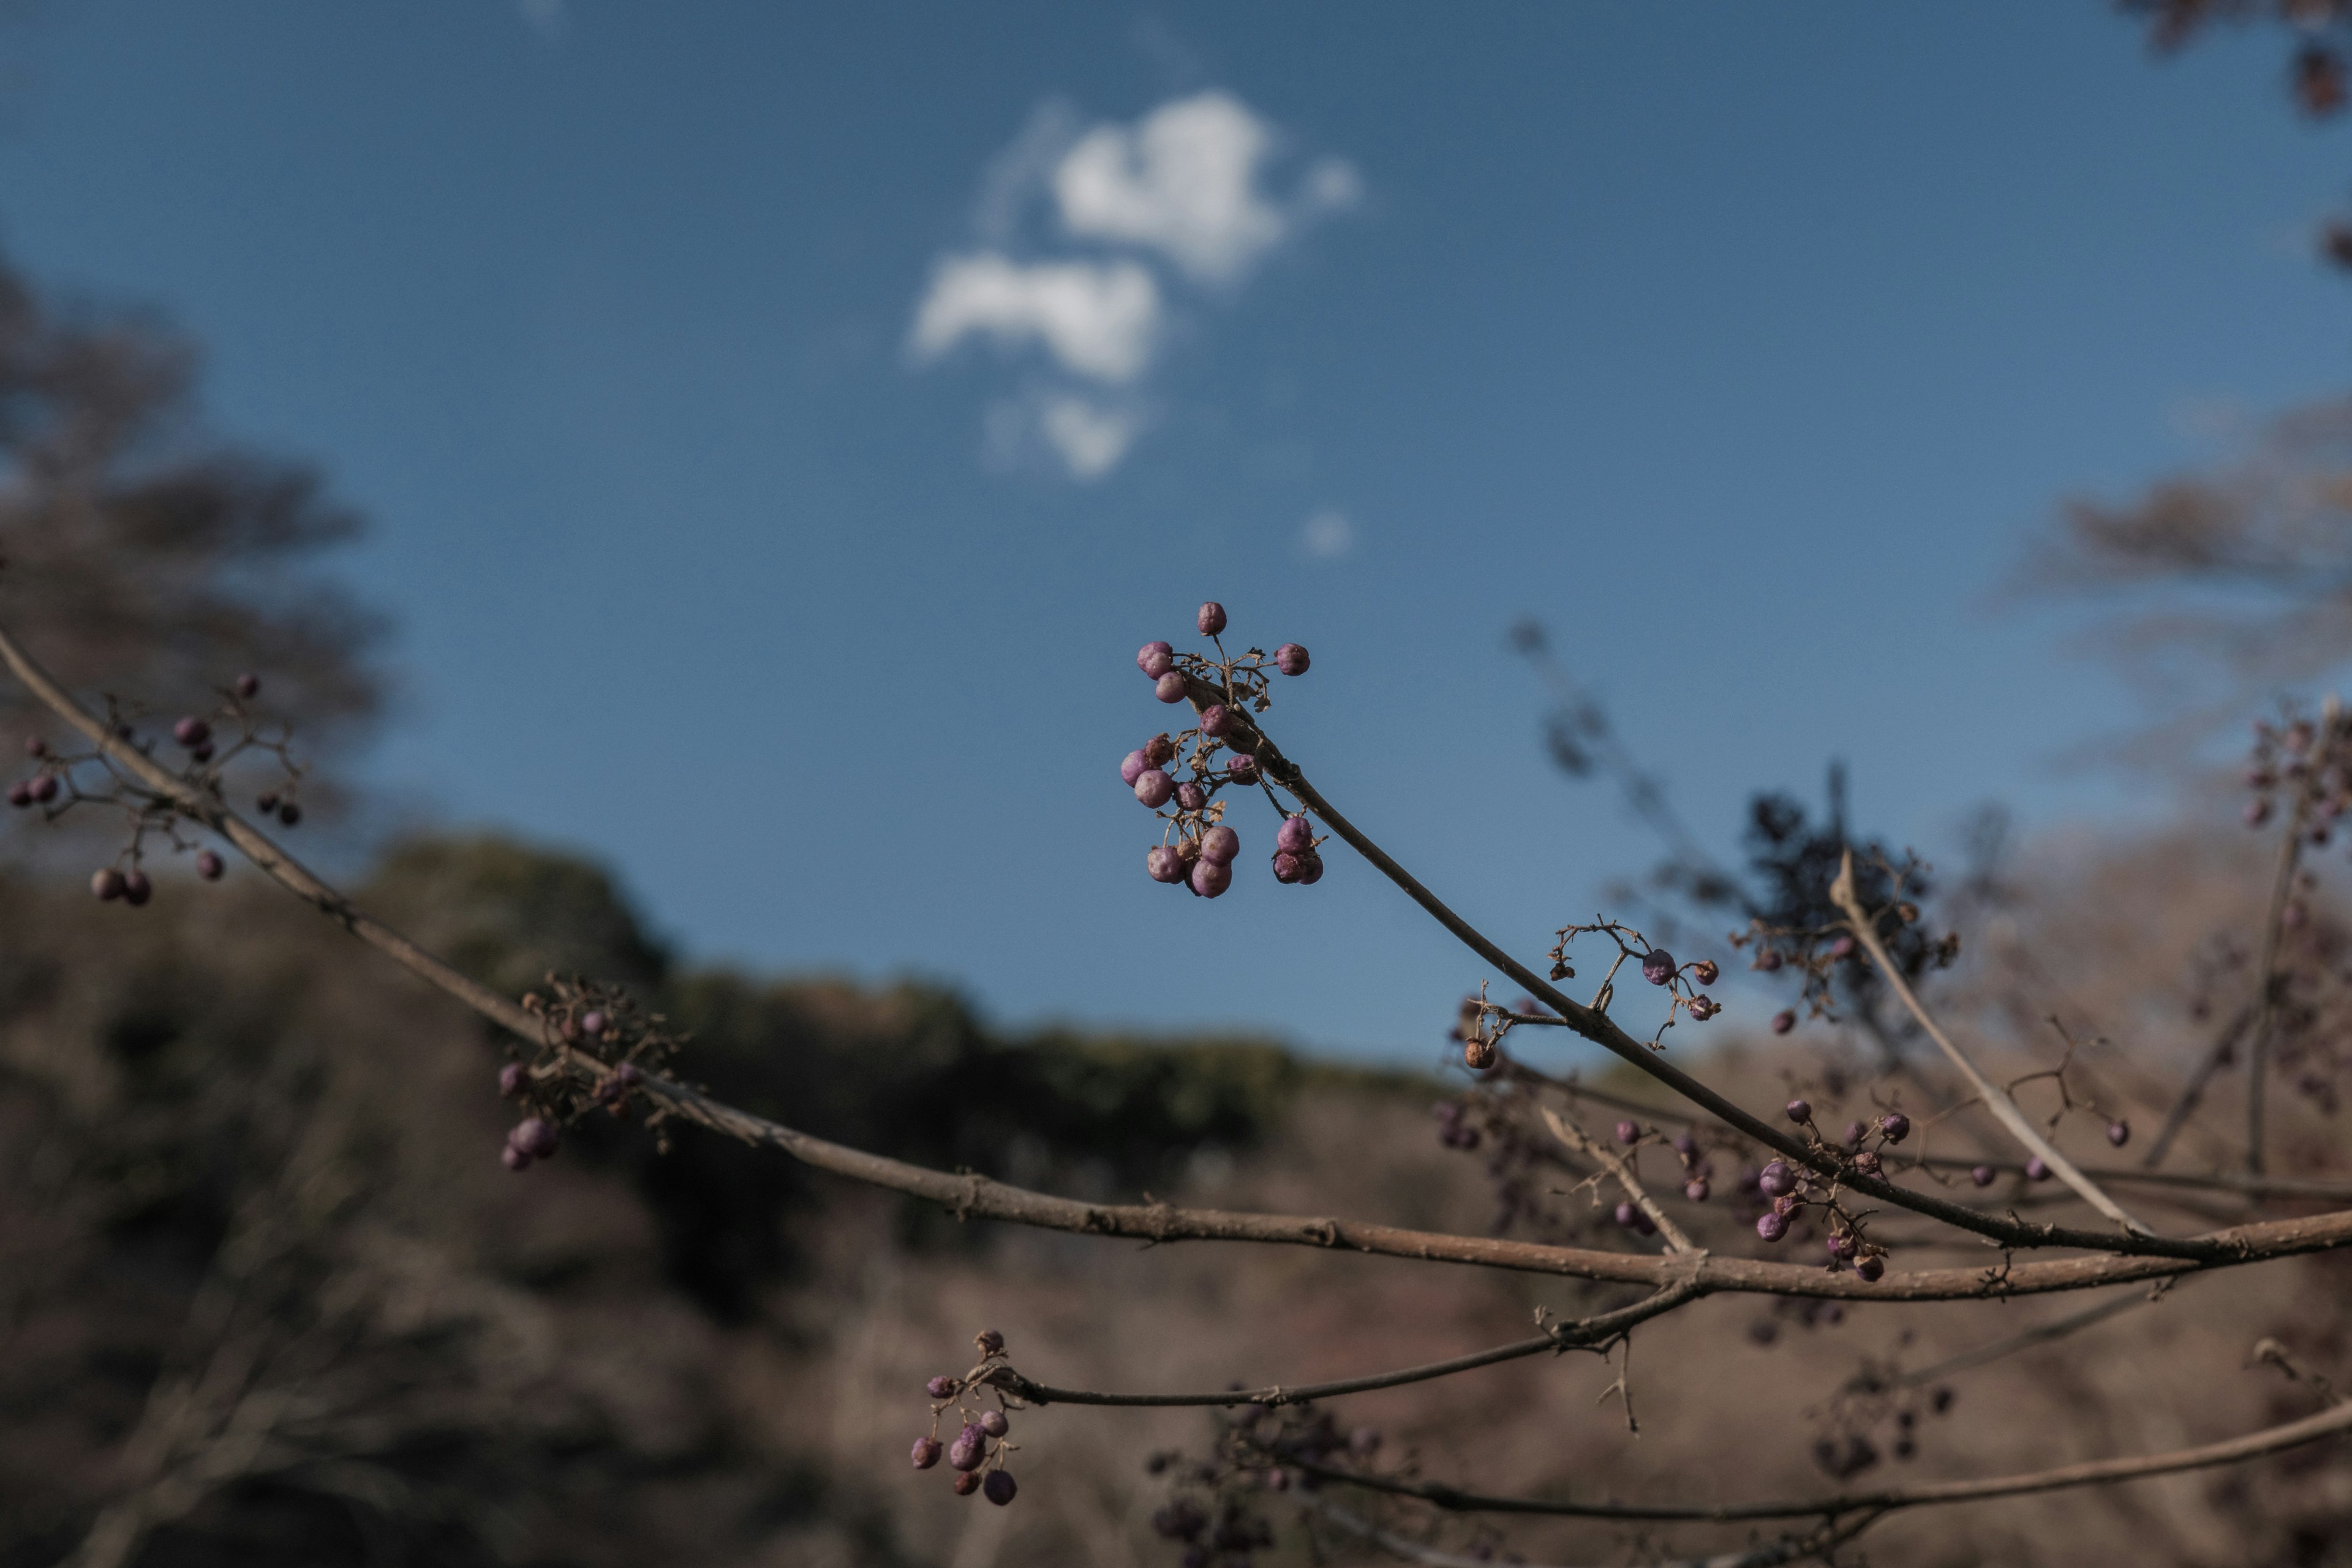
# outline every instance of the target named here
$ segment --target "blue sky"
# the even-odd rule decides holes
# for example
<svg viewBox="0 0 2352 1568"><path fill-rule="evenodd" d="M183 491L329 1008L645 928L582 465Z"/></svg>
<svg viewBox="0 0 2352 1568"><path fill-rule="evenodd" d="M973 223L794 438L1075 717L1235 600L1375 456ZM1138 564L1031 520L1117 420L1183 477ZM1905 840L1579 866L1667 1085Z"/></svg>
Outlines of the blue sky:
<svg viewBox="0 0 2352 1568"><path fill-rule="evenodd" d="M1693 821L1724 845L1752 787L1815 788L1829 756L1851 758L1863 818L1935 854L1974 803L2003 799L2032 826L2162 812L2143 784L2053 766L2081 736L2134 717L2118 685L2069 650L2066 615L1999 609L1992 592L2062 495L2120 493L2208 452L2210 426L2342 388L2347 286L2312 261L2310 230L2352 184L2352 136L2300 123L2282 100L2280 37L2224 38L2162 63L2097 0L1905 5L654 5L610 0L173 5L40 6L7 27L0 237L50 288L168 310L208 347L210 416L235 437L320 463L374 528L341 568L398 622L402 709L369 776L406 809L595 849L688 952L781 970L926 974L963 987L997 1018L1269 1029L1318 1047L1426 1058L1478 968L1346 857L1315 889L1277 888L1261 868L1273 821L1244 816L1244 876L1213 905L1145 879L1149 825L1114 770L1162 721L1131 656L1217 596L1244 639L1315 650L1268 722L1337 801L1488 929L1531 953L1654 849L1606 796L1550 773L1537 740L1541 692L1501 644L1516 616L1542 615Z"/></svg>

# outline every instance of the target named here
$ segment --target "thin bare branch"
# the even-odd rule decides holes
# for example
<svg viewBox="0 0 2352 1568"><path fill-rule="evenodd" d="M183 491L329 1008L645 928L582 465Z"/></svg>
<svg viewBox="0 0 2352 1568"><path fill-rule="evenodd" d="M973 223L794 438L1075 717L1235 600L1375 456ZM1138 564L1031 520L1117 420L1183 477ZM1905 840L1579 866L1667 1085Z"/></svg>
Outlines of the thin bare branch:
<svg viewBox="0 0 2352 1568"><path fill-rule="evenodd" d="M1583 1132L1580 1129L1547 1106L1538 1108L1545 1121L1557 1138L1601 1165L1619 1184L1630 1200L1657 1226L1670 1252L1687 1255L1700 1250L1645 1191L1629 1163Z"/></svg>
<svg viewBox="0 0 2352 1568"><path fill-rule="evenodd" d="M1831 1531L1814 1531L1706 1557L1655 1560L1654 1568L1774 1568L1826 1552L1861 1534L1878 1516L1871 1515ZM1491 1568L1496 1559L1452 1552L1421 1543L1386 1529L1327 1499L1314 1498L1302 1502L1301 1508L1380 1551L1425 1568Z"/></svg>
<svg viewBox="0 0 2352 1568"><path fill-rule="evenodd" d="M2256 1006L2251 1003L2240 1009L2212 1044L2191 1074L2149 1145L2141 1163L2151 1171L2160 1166L2171 1145L2194 1111L2212 1077L2228 1059L2236 1042L2253 1020Z"/></svg>
<svg viewBox="0 0 2352 1568"><path fill-rule="evenodd" d="M1922 1005L1886 951L1876 931L1874 920L1861 906L1854 880L1853 854L1850 848L1844 852L1840 873L1831 890L1832 899L1847 916L1853 931L1877 965L1881 974L1917 1022L2007 1130L2045 1165L2100 1212L2135 1234L2145 1237L2155 1233L2133 1217L2071 1163L2031 1123L2006 1091L1988 1079L1947 1035Z"/></svg>
<svg viewBox="0 0 2352 1568"><path fill-rule="evenodd" d="M2247 1138L2246 1158L2248 1173L2258 1176L2264 1172L2267 1072L2271 1040L2286 978L2277 969L2285 921L2305 839L2305 821L2323 773L2320 762L2338 743L2341 715L2337 698L2332 692L2324 701L2321 724L2297 788L2294 805L2287 816L2267 910L2258 969L2257 1015L2248 1055Z"/></svg>

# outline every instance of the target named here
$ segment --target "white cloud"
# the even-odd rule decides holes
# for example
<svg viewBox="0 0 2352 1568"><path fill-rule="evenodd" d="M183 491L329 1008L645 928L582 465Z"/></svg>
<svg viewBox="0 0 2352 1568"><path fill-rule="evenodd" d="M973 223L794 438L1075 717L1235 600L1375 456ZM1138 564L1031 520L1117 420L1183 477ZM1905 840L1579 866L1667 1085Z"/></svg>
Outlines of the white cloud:
<svg viewBox="0 0 2352 1568"><path fill-rule="evenodd" d="M1355 531L1349 520L1338 510L1326 508L1311 515L1301 527L1300 544L1308 555L1326 560L1337 559L1349 552L1355 544Z"/></svg>
<svg viewBox="0 0 2352 1568"><path fill-rule="evenodd" d="M1154 248L1196 279L1219 282L1237 276L1284 238L1288 226L1285 214L1257 188L1260 167L1276 147L1273 129L1236 99L1218 90L1165 103L1131 128L1098 125L1070 149L1053 175L1063 222L1073 235Z"/></svg>
<svg viewBox="0 0 2352 1568"><path fill-rule="evenodd" d="M972 334L985 335L1010 345L1035 339L1070 373L1109 384L1131 382L1148 366L1160 328L1161 310L1159 289L1149 270L1131 261L1019 264L996 252L942 258L917 314L909 343L919 358L937 358Z"/></svg>
<svg viewBox="0 0 2352 1568"><path fill-rule="evenodd" d="M1108 473L1120 461L1140 430L1142 421L1131 413L1101 406L1077 396L1058 396L1047 400L1039 416L1040 431L1063 458L1074 478L1091 480Z"/></svg>
<svg viewBox="0 0 2352 1568"><path fill-rule="evenodd" d="M561 31L566 20L566 0L517 0L518 6L527 22L542 34L552 35Z"/></svg>

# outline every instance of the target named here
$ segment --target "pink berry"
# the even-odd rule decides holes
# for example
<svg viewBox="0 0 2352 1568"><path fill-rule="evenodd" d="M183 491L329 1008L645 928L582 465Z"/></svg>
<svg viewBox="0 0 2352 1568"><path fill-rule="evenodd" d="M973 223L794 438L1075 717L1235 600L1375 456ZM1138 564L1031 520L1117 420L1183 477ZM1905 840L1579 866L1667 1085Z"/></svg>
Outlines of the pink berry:
<svg viewBox="0 0 2352 1568"><path fill-rule="evenodd" d="M1147 854L1147 873L1155 882L1174 883L1184 879L1186 872L1181 853L1172 847L1163 845L1152 847Z"/></svg>
<svg viewBox="0 0 2352 1568"><path fill-rule="evenodd" d="M1685 1197L1691 1202L1706 1202L1711 1191L1708 1182L1704 1179L1694 1179L1686 1183L1684 1190Z"/></svg>
<svg viewBox="0 0 2352 1568"><path fill-rule="evenodd" d="M2030 1158L2025 1166L2025 1174L2029 1180L2038 1182L2048 1179L2052 1173L2050 1166L2038 1155Z"/></svg>
<svg viewBox="0 0 2352 1568"><path fill-rule="evenodd" d="M1785 1035L1792 1031L1797 1020L1793 1010L1783 1010L1774 1016L1770 1023L1770 1027L1775 1034Z"/></svg>
<svg viewBox="0 0 2352 1568"><path fill-rule="evenodd" d="M226 867L221 857L215 851L207 849L199 852L195 861L196 869L201 879L209 881L219 880L225 872Z"/></svg>
<svg viewBox="0 0 2352 1568"><path fill-rule="evenodd" d="M1990 1186L1997 1178L1997 1173L1993 1167L1982 1163L1971 1168L1970 1176L1973 1184L1980 1188Z"/></svg>
<svg viewBox="0 0 2352 1568"><path fill-rule="evenodd" d="M1830 945L1829 952L1831 957L1840 959L1852 955L1856 948L1855 939L1850 934L1841 934L1833 940Z"/></svg>
<svg viewBox="0 0 2352 1568"><path fill-rule="evenodd" d="M1197 784L1188 781L1178 784L1175 797L1180 809L1189 812L1198 812L1204 809L1209 798L1204 789Z"/></svg>
<svg viewBox="0 0 2352 1568"><path fill-rule="evenodd" d="M1622 1144L1632 1145L1640 1140L1641 1131L1637 1123L1630 1120L1622 1120L1616 1124L1614 1131L1617 1141Z"/></svg>
<svg viewBox="0 0 2352 1568"><path fill-rule="evenodd" d="M30 782L29 790L32 799L37 803L47 803L55 799L60 789L59 781L55 774L43 774Z"/></svg>
<svg viewBox="0 0 2352 1568"><path fill-rule="evenodd" d="M1278 830L1276 843L1278 851L1294 855L1303 854L1313 846L1313 826L1307 816L1300 815L1286 816Z"/></svg>
<svg viewBox="0 0 2352 1568"><path fill-rule="evenodd" d="M528 1168L531 1163L531 1156L509 1143L501 1149L500 1158L502 1164L509 1171L519 1173Z"/></svg>
<svg viewBox="0 0 2352 1568"><path fill-rule="evenodd" d="M1184 679L1181 673L1172 670L1159 677L1155 683L1155 697L1164 703L1175 703L1185 700L1186 690Z"/></svg>
<svg viewBox="0 0 2352 1568"><path fill-rule="evenodd" d="M1200 853L1202 860L1228 865L1238 856L1240 842L1237 832L1229 826L1221 824L1212 827L1202 837Z"/></svg>
<svg viewBox="0 0 2352 1568"><path fill-rule="evenodd" d="M1212 601L1203 604L1196 616L1196 626L1202 636L1214 637L1220 634L1228 623L1226 612L1221 604Z"/></svg>
<svg viewBox="0 0 2352 1568"><path fill-rule="evenodd" d="M262 686L257 676L249 673L238 675L233 686L238 698L248 700L257 697Z"/></svg>
<svg viewBox="0 0 2352 1568"><path fill-rule="evenodd" d="M153 889L152 882L142 871L134 867L123 875L122 900L131 907L142 907L151 900Z"/></svg>
<svg viewBox="0 0 2352 1568"><path fill-rule="evenodd" d="M929 1469L937 1465L942 1454L942 1447L936 1438L926 1436L916 1439L912 1446L910 1456L913 1468L919 1471Z"/></svg>
<svg viewBox="0 0 2352 1568"><path fill-rule="evenodd" d="M1131 787L1139 775L1152 765L1140 748L1127 753L1120 765L1120 776L1123 784Z"/></svg>
<svg viewBox="0 0 2352 1568"><path fill-rule="evenodd" d="M173 736L183 747L193 748L203 745L211 736L211 726L202 718L187 717L180 720L173 726Z"/></svg>
<svg viewBox="0 0 2352 1568"><path fill-rule="evenodd" d="M2127 1122L2120 1118L2110 1123L2106 1131L2106 1137L2111 1146L2121 1148L2128 1142L2130 1135L2130 1129Z"/></svg>
<svg viewBox="0 0 2352 1568"><path fill-rule="evenodd" d="M532 1116L517 1124L509 1134L509 1144L533 1159L551 1159L560 1149L560 1136L554 1125L543 1118Z"/></svg>
<svg viewBox="0 0 2352 1568"><path fill-rule="evenodd" d="M1786 1216L1777 1212L1767 1212L1756 1221L1755 1227L1757 1234L1767 1242L1777 1242L1786 1235L1790 1225Z"/></svg>
<svg viewBox="0 0 2352 1568"><path fill-rule="evenodd" d="M1212 899L1222 895L1232 883L1232 870L1229 864L1222 864L1202 858L1193 866L1190 883L1196 894Z"/></svg>
<svg viewBox="0 0 2352 1568"><path fill-rule="evenodd" d="M956 1470L968 1472L977 1468L984 1456L983 1432L978 1424L966 1424L948 1448L948 1464Z"/></svg>
<svg viewBox="0 0 2352 1568"><path fill-rule="evenodd" d="M1133 788L1135 797L1148 807L1156 809L1164 805L1174 795L1174 785L1166 773L1159 769L1149 769L1139 774Z"/></svg>
<svg viewBox="0 0 2352 1568"><path fill-rule="evenodd" d="M580 1022L583 1032L590 1037L599 1037L604 1032L609 1021L605 1014L599 1010L591 1010L582 1016Z"/></svg>
<svg viewBox="0 0 2352 1568"><path fill-rule="evenodd" d="M1157 680L1173 668L1173 652L1171 645L1164 641L1153 641L1142 646L1136 657L1137 667L1150 679Z"/></svg>
<svg viewBox="0 0 2352 1568"><path fill-rule="evenodd" d="M1002 1410L992 1409L984 1412L980 1418L979 1425L987 1435L993 1437L1003 1437L1009 1430L1009 1419Z"/></svg>
<svg viewBox="0 0 2352 1568"><path fill-rule="evenodd" d="M1202 733L1213 738L1221 738L1226 735L1232 727L1233 714L1223 703L1211 705L1202 711L1200 725Z"/></svg>
<svg viewBox="0 0 2352 1568"><path fill-rule="evenodd" d="M519 1098L528 1084L528 1072L520 1064L509 1062L502 1067L499 1075L499 1090L502 1096L509 1098Z"/></svg>
<svg viewBox="0 0 2352 1568"><path fill-rule="evenodd" d="M110 901L123 898L125 890L125 878L117 868L106 868L92 875L90 885L94 896L104 901Z"/></svg>
<svg viewBox="0 0 2352 1568"><path fill-rule="evenodd" d="M1281 646L1276 651L1276 666L1284 675L1294 677L1305 674L1310 666L1308 652L1302 645L1288 643Z"/></svg>
<svg viewBox="0 0 2352 1568"><path fill-rule="evenodd" d="M1812 1112L1809 1102L1801 1098L1790 1100L1785 1108L1786 1117L1793 1123L1801 1124L1811 1120Z"/></svg>

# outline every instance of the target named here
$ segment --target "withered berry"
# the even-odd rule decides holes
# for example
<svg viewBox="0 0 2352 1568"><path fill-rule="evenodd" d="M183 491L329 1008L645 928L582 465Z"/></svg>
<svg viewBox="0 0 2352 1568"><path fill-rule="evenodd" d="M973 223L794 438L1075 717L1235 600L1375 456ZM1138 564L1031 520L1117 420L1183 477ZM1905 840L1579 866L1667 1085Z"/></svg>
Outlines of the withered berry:
<svg viewBox="0 0 2352 1568"><path fill-rule="evenodd" d="M1177 750L1175 743L1167 733L1161 732L1149 741L1143 748L1147 765L1153 767L1162 767L1176 757Z"/></svg>
<svg viewBox="0 0 2352 1568"><path fill-rule="evenodd" d="M1666 985L1674 978L1677 966L1669 951L1661 948L1653 950L1642 958L1641 972L1644 979L1654 985Z"/></svg>
<svg viewBox="0 0 2352 1568"><path fill-rule="evenodd" d="M927 1394L933 1400L943 1400L952 1396L956 1392L958 1385L955 1380L944 1375L937 1375L927 1381L925 1387Z"/></svg>
<svg viewBox="0 0 2352 1568"><path fill-rule="evenodd" d="M982 1478L975 1472L967 1471L955 1476L953 1483L953 1490L957 1496L967 1497L978 1490L982 1483Z"/></svg>
<svg viewBox="0 0 2352 1568"><path fill-rule="evenodd" d="M1147 807L1155 809L1166 804L1174 793L1174 784L1164 772L1155 768L1146 770L1139 775L1133 787L1135 797Z"/></svg>
<svg viewBox="0 0 2352 1568"><path fill-rule="evenodd" d="M1246 784L1255 782L1258 775L1259 768L1255 757L1244 754L1235 754L1229 758L1226 765L1228 773L1236 784Z"/></svg>
<svg viewBox="0 0 2352 1568"><path fill-rule="evenodd" d="M1229 826L1219 824L1203 834L1201 840L1201 857L1203 860L1228 865L1238 856L1240 841L1237 832Z"/></svg>
<svg viewBox="0 0 2352 1568"><path fill-rule="evenodd" d="M1202 605L1196 617L1196 626L1202 636L1214 637L1220 634L1228 623L1226 612L1221 604L1212 601Z"/></svg>
<svg viewBox="0 0 2352 1568"><path fill-rule="evenodd" d="M1300 880L1303 868L1300 858L1297 855L1286 853L1277 853L1272 859L1273 871L1276 880L1286 885L1297 883Z"/></svg>
<svg viewBox="0 0 2352 1568"><path fill-rule="evenodd" d="M1284 675L1293 677L1305 674L1310 666L1308 651L1301 645L1287 642L1275 650L1276 666Z"/></svg>
<svg viewBox="0 0 2352 1568"><path fill-rule="evenodd" d="M1190 812L1198 812L1205 808L1208 802L1208 796L1204 789L1197 784L1187 781L1177 785L1175 797L1180 809Z"/></svg>
<svg viewBox="0 0 2352 1568"><path fill-rule="evenodd" d="M965 1424L948 1449L947 1459L950 1466L958 1471L970 1471L977 1468L983 1459L983 1431L977 1423Z"/></svg>
<svg viewBox="0 0 2352 1568"><path fill-rule="evenodd" d="M929 1469L938 1464L942 1453L942 1447L936 1438L927 1436L917 1438L912 1446L910 1457L913 1468L918 1471Z"/></svg>

